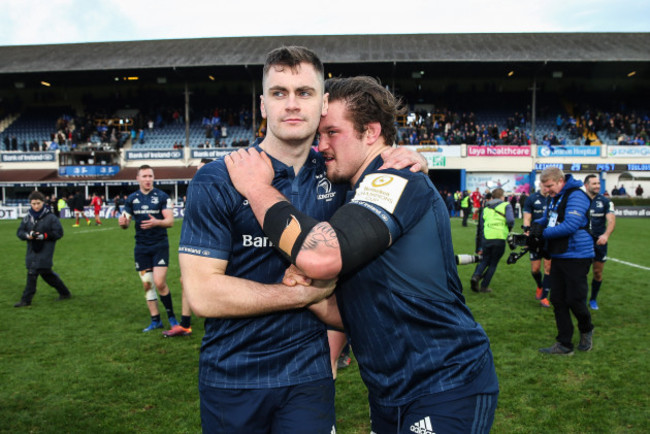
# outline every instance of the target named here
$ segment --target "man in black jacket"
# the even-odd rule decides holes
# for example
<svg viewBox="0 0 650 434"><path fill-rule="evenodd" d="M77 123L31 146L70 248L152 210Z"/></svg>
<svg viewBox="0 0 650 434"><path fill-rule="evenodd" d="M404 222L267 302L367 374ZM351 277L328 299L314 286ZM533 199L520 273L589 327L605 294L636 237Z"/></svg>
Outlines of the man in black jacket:
<svg viewBox="0 0 650 434"><path fill-rule="evenodd" d="M26 285L20 301L13 307L22 307L29 306L36 291L36 285L39 274L50 286L55 288L59 294L59 300L69 299L71 295L69 290L59 276L52 270L55 242L63 236L63 229L59 219L44 206L45 197L42 193L35 191L29 195L31 209L21 222L17 232L18 238L27 242L27 250L25 261L28 272Z"/></svg>

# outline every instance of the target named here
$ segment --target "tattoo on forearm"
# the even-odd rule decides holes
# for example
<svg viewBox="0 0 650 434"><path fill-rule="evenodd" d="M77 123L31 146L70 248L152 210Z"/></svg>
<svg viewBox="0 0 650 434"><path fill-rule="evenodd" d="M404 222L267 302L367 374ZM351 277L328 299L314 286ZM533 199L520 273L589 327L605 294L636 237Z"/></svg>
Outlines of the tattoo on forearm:
<svg viewBox="0 0 650 434"><path fill-rule="evenodd" d="M305 240L302 246L302 249L311 250L315 249L321 246L325 246L331 248L339 248L339 244L337 236L333 228L328 223L321 222L314 227L309 235Z"/></svg>

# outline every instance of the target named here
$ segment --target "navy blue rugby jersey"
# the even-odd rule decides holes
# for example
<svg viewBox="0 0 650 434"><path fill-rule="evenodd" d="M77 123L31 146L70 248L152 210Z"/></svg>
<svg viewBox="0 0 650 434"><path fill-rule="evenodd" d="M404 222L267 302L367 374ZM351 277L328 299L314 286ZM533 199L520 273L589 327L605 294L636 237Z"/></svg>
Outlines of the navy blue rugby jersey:
<svg viewBox="0 0 650 434"><path fill-rule="evenodd" d="M354 190L348 193L348 200L375 212L388 226L393 244L375 260L341 278L336 294L343 321L359 364L361 375L373 399L381 405L398 406L425 395L452 393L460 390L467 395L499 391L494 371L487 372L492 358L488 338L482 327L476 322L465 302L455 263L448 212L443 199L426 175L405 170L377 170L383 162L379 156L366 170ZM471 388L477 378L483 390L476 391Z"/></svg>
<svg viewBox="0 0 650 434"><path fill-rule="evenodd" d="M589 214L590 218L589 225L591 233L594 238L597 238L605 232L607 226L606 215L610 213L614 213L614 205L610 200L601 194L597 194L591 201Z"/></svg>
<svg viewBox="0 0 650 434"><path fill-rule="evenodd" d="M299 384L332 377L325 326L307 308L247 318L227 319L206 319L200 359L199 382L213 387L228 388L268 388ZM225 274L264 283L280 282L289 263L272 246L259 225L246 199L237 192L230 180L224 161L220 159L206 165L195 175L188 188L186 209L182 228L179 252L229 261ZM325 167L322 157L312 150L305 164L296 177L293 168L271 158L275 171L273 185L301 211L320 220L328 220L345 199L345 192L349 189L347 185L332 185L325 176Z"/></svg>
<svg viewBox="0 0 650 434"><path fill-rule="evenodd" d="M157 226L150 229L142 230L141 225L142 221L150 219L149 215L158 219L164 219L162 211L166 209L171 209L173 205L169 196L164 191L154 188L149 193L144 194L140 189L129 195L124 206L124 211L130 215L135 223L135 236L136 244L149 246L168 241L167 232L167 228Z"/></svg>
<svg viewBox="0 0 650 434"><path fill-rule="evenodd" d="M530 213L532 214L531 223L543 217L545 213L547 206L549 198L544 196L538 191L537 191L532 194L525 199L524 205L523 212Z"/></svg>

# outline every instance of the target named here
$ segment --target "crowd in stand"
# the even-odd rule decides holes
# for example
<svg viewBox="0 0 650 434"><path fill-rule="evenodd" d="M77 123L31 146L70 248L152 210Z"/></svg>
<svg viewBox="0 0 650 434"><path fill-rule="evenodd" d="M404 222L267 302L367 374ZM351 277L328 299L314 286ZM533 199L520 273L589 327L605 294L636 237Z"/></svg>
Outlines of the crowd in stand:
<svg viewBox="0 0 650 434"><path fill-rule="evenodd" d="M495 123L479 123L474 113L459 113L448 110L444 110L436 113L417 112L414 119L406 126L399 129L398 136L398 144L403 145L434 144L472 144L489 146L500 145L514 145L519 146L528 145L532 142L525 128L527 120L523 114L517 113L507 118L506 128L502 129Z"/></svg>
<svg viewBox="0 0 650 434"><path fill-rule="evenodd" d="M484 146L508 145L525 146L533 142L530 135L530 123L527 114L516 112L507 118L504 125L479 121L473 112L460 112L444 109L430 113L418 110L406 125L399 127L397 140L399 145L443 145L472 144ZM586 108L575 116L565 116L558 114L555 121L555 132L545 132L538 144L549 146L578 145L588 145L597 140L620 145L649 145L650 118L645 114L617 112L613 113ZM19 143L15 136L3 135L4 150L25 151L40 151L61 149L73 151L89 145L106 149L121 149L129 136L105 113L98 111L90 115L73 117L69 115L60 116L48 140ZM253 116L249 108L244 106L239 109L216 107L201 110L201 125L205 132L205 141L199 144L198 148L212 148L225 147L229 127L241 126L247 129L252 129ZM184 124L184 118L180 109L168 106L158 108L148 115L141 112L135 116L131 125L131 137L134 143L145 143L145 132L163 128L167 125ZM239 141L232 146L247 146L249 141ZM183 148L183 140L175 143L174 149ZM193 111L190 116L198 120ZM96 119L105 119L100 124Z"/></svg>
<svg viewBox="0 0 650 434"><path fill-rule="evenodd" d="M618 112L611 113L587 108L579 115L577 119L571 116L565 119L559 114L556 121L557 131L567 131L570 137L586 137L588 141L590 137L596 136L602 139L600 140L614 141L619 145L650 145L649 137L650 127L650 118L647 114L640 114L633 111L628 113Z"/></svg>
<svg viewBox="0 0 650 434"><path fill-rule="evenodd" d="M470 144L490 146L501 145L514 145L519 146L532 144L529 132L530 124L527 115L517 112L507 118L505 128L500 129L496 123L480 123L474 113L459 113L447 110L443 110L435 113L417 112L409 123L399 129L398 144L407 145L432 144ZM641 115L634 113L611 113L587 109L576 117L558 114L556 120L556 131L545 133L539 143L546 146L565 145L589 145L598 138L602 141L615 142L619 145L649 145L650 118L647 114Z"/></svg>

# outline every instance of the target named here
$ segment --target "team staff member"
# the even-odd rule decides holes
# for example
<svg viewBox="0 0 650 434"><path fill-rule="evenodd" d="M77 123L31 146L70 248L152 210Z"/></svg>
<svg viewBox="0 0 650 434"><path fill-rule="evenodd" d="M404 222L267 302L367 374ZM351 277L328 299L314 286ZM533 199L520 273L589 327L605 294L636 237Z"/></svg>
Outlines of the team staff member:
<svg viewBox="0 0 650 434"><path fill-rule="evenodd" d="M158 306L157 297L157 292L165 308L171 328L178 324L173 309L172 297L166 279L169 261L169 246L167 229L173 226L174 220L171 200L165 192L154 187L154 171L149 165L142 165L138 170L136 178L139 184L139 190L129 195L125 202L123 211L118 220L119 225L124 229L128 228L132 219L135 219L135 246L134 251L135 265L143 284L144 292L151 318L151 323L142 332L148 332L163 327Z"/></svg>
<svg viewBox="0 0 650 434"><path fill-rule="evenodd" d="M548 295L550 291L550 277L551 259L544 259L544 274L542 279L541 267L542 263L542 254L531 251L529 254L531 263L531 272L536 284L536 299L539 300L542 307L550 307L550 303L548 299ZM532 222L543 217L546 210L549 199L548 195L542 188L526 198L523 208L523 228L526 233L529 233Z"/></svg>
<svg viewBox="0 0 650 434"><path fill-rule="evenodd" d="M341 274L336 294L340 315L337 319L336 305L325 303L320 317L344 326L358 361L361 374L369 392L372 431L376 433L489 432L497 402L498 385L488 338L465 304L455 264L448 213L444 201L427 176L405 170L384 169L381 154L394 140L398 101L375 80L367 77L328 80L326 89L330 97L329 109L319 126L319 150L326 159L328 179L334 183L348 182L352 189L344 206L326 223L303 214L270 185L274 176L271 160L256 149L242 150L225 158L233 183L245 196L271 242L309 277L326 280Z"/></svg>
<svg viewBox="0 0 650 434"><path fill-rule="evenodd" d="M503 200L504 192L502 188L497 188L491 192L491 199L487 201L480 214L477 229L476 243L477 247L476 251L482 257L476 267L470 282L472 291L485 293L492 292L489 285L498 265L499 261L505 252L506 240L515 222L514 212L511 204Z"/></svg>
<svg viewBox="0 0 650 434"><path fill-rule="evenodd" d="M306 307L333 292L334 282L330 280L289 287L281 284L288 262L272 247L246 201L233 187L223 160L218 160L199 171L190 183L179 249L179 261L190 307L197 316L207 317L199 364L199 385L202 427L205 432L241 433L256 432L287 433L330 433L335 429L334 391L326 328ZM327 110L327 98L324 92L324 68L317 55L305 47L280 47L268 54L263 70L261 112L267 124L266 137L254 147L271 155L274 174L273 183L281 193L288 195L299 209L323 219L329 218L344 201L347 185L333 185L325 176L326 165L322 157L311 149L319 122Z"/></svg>
<svg viewBox="0 0 650 434"><path fill-rule="evenodd" d="M28 271L26 285L20 301L13 306L20 307L30 306L36 291L37 282L39 274L50 286L56 289L59 294L59 300L69 299L71 294L59 275L52 270L54 253L56 241L63 237L63 228L58 218L44 207L45 196L37 191L33 191L28 198L31 207L26 215L22 220L17 231L18 238L27 242L27 250L25 258L26 267Z"/></svg>
<svg viewBox="0 0 650 434"><path fill-rule="evenodd" d="M541 172L540 179L543 187L548 192L551 199L544 217L534 222L531 228L531 234L535 237L543 237L547 243L546 249L552 259L551 276L551 302L553 306L558 333L555 344L547 348L542 348L539 352L558 355L573 355L573 328L571 313L576 317L580 334L579 350L588 351L592 349L592 335L594 327L586 303L588 288L587 276L594 254L593 241L588 231L588 212L590 205L589 197L579 188L583 185L570 175L566 175L558 168L550 167Z"/></svg>
<svg viewBox="0 0 650 434"><path fill-rule="evenodd" d="M463 214L462 226L468 227L467 222L471 210L470 201L470 196L467 191L466 191L462 193L461 206L461 207Z"/></svg>
<svg viewBox="0 0 650 434"><path fill-rule="evenodd" d="M591 200L590 213L589 211L590 220L589 224L594 243L595 256L592 264L593 272L593 276L591 284L591 295L589 301L589 305L592 310L598 310L599 308L596 300L599 293L603 278L602 275L605 263L607 259L607 246L608 240L615 228L616 220L613 203L607 198L600 194L601 185L597 175L591 174L586 177L584 183L585 189Z"/></svg>

